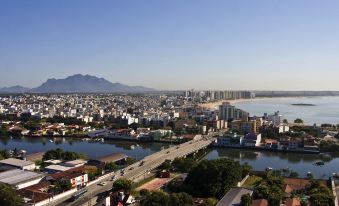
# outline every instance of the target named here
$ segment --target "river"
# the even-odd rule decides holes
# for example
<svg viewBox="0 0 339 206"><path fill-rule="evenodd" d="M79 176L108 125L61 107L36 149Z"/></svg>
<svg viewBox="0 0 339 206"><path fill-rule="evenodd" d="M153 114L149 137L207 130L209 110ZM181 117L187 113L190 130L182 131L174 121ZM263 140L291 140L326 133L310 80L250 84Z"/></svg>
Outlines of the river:
<svg viewBox="0 0 339 206"><path fill-rule="evenodd" d="M70 138L39 138L25 137L9 138L0 138L0 149L23 149L30 153L46 151L52 149L61 148L65 150L84 153L90 158L94 158L115 153L123 153L139 160L166 147L170 147L170 144L158 143L137 143L133 142L112 140L103 142L96 142L84 141L80 139ZM302 176L305 176L308 171L312 172L316 178L328 178L333 172L339 172L339 158L330 157L325 155L311 154L279 153L275 152L259 151L239 149L217 148L219 149L213 149L206 155L206 159L227 158L238 160L242 163L246 162L252 166L254 170L265 170L266 167L271 167L277 169L289 168L297 172ZM324 161L325 165L321 167L315 166L314 163L319 160Z"/></svg>

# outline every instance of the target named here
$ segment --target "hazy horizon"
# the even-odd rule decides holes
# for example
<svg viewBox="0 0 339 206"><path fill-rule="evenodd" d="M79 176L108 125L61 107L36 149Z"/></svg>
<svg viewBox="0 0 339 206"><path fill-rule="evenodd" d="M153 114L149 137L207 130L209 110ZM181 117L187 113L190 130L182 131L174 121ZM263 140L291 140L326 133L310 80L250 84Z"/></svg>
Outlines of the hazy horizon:
<svg viewBox="0 0 339 206"><path fill-rule="evenodd" d="M78 73L102 77L112 82L150 87L161 90L209 89L222 90L264 90L339 91L339 83L336 78L339 74L339 23L339 2L333 0L325 1L293 0L223 1L181 0L165 1L148 0L142 1L104 1L73 0L45 1L5 0L0 2L0 87L19 85L32 88L38 86L50 78L60 79Z"/></svg>

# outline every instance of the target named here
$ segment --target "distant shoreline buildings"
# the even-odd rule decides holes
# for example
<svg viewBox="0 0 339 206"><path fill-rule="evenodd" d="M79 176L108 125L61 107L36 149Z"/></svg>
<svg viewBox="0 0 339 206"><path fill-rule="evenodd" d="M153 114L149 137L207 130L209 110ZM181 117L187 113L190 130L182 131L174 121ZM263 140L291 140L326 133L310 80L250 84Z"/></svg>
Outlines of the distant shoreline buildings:
<svg viewBox="0 0 339 206"><path fill-rule="evenodd" d="M191 90L185 91L185 97L188 98L201 98L208 101L221 100L225 100L244 99L248 99L255 98L255 93L250 91L236 91L226 90L214 91L210 90L206 91L197 91L193 89Z"/></svg>

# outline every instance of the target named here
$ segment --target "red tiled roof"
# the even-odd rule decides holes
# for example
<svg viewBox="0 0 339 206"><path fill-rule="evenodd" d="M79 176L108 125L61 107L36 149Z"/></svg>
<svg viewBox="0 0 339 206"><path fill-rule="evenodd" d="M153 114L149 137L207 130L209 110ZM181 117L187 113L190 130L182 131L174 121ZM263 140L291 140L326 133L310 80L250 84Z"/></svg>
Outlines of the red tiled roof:
<svg viewBox="0 0 339 206"><path fill-rule="evenodd" d="M301 206L300 200L296 198L292 198L294 199L287 199L285 205L286 206Z"/></svg>
<svg viewBox="0 0 339 206"><path fill-rule="evenodd" d="M259 200L254 200L251 205L252 206L268 206L268 201L265 199L257 199Z"/></svg>

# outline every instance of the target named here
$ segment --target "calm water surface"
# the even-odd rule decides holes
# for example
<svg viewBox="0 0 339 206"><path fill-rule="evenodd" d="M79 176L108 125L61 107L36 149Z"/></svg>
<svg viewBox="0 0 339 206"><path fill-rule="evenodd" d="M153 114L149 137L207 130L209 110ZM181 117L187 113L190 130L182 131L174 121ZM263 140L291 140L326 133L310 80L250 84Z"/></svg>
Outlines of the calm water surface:
<svg viewBox="0 0 339 206"><path fill-rule="evenodd" d="M302 177L306 176L307 172L311 171L316 178L321 178L326 179L334 173L339 172L339 158L327 155L311 154L288 153L274 152L249 150L239 149L219 148L221 149L215 149L207 155L207 159L228 158L240 161L241 164L246 162L253 167L254 170L260 171L264 171L267 167L271 167L274 169L280 169L289 168L299 173L299 176ZM325 165L321 167L313 164L318 161L322 161L325 162Z"/></svg>
<svg viewBox="0 0 339 206"><path fill-rule="evenodd" d="M27 151L27 153L42 152L47 151L53 149L60 148L64 150L84 153L90 158L94 158L107 155L114 153L123 153L129 156L133 157L137 159L141 159L160 150L164 147L169 147L169 144L155 143L137 143L125 141L112 141L98 142L84 141L80 139L72 138L48 138L34 137L36 138L28 137L22 137L18 138L10 137L8 138L0 138L0 149L23 149Z"/></svg>
<svg viewBox="0 0 339 206"><path fill-rule="evenodd" d="M339 124L339 97L303 97L299 98L275 98L260 100L256 100L248 102L241 102L234 104L238 107L250 113L250 115L263 116L264 113L272 114L276 111L280 111L283 116L291 122L297 118L302 118L306 123L311 124L317 123L318 124L324 123ZM313 104L316 106L294 106L290 104L300 104L298 103Z"/></svg>

